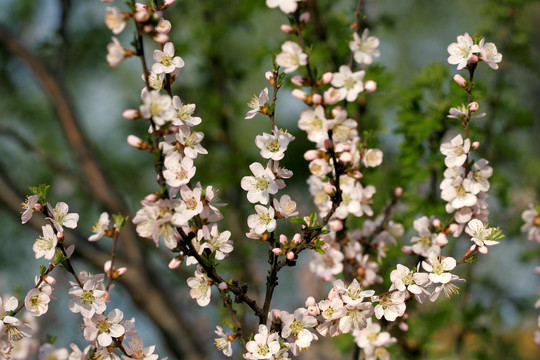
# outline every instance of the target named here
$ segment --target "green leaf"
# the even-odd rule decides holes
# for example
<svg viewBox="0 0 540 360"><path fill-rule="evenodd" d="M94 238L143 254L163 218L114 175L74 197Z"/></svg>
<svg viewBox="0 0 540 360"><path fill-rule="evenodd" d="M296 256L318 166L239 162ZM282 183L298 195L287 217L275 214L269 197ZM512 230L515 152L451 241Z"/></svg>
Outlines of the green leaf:
<svg viewBox="0 0 540 360"><path fill-rule="evenodd" d="M43 265L40 265L40 274L41 276L45 275L45 274L47 271L47 267Z"/></svg>
<svg viewBox="0 0 540 360"><path fill-rule="evenodd" d="M477 259L478 261L478 256L472 256L465 261L468 263L472 263L476 261Z"/></svg>
<svg viewBox="0 0 540 360"><path fill-rule="evenodd" d="M296 223L301 224L305 226L307 226L307 225L306 221L302 218L298 217L294 217L289 219L292 223Z"/></svg>
<svg viewBox="0 0 540 360"><path fill-rule="evenodd" d="M48 190L51 186L47 184L40 184L40 185L33 187L35 186L30 186L29 189L32 193L34 195L38 195L39 197L38 203L45 203L46 201L46 197Z"/></svg>
<svg viewBox="0 0 540 360"><path fill-rule="evenodd" d="M112 215L117 231L120 231L127 221L129 217L130 216L123 216L123 215L119 213L120 214L112 214Z"/></svg>
<svg viewBox="0 0 540 360"><path fill-rule="evenodd" d="M315 225L317 219L317 215L316 212L314 212L310 215L309 219L309 223L311 226Z"/></svg>

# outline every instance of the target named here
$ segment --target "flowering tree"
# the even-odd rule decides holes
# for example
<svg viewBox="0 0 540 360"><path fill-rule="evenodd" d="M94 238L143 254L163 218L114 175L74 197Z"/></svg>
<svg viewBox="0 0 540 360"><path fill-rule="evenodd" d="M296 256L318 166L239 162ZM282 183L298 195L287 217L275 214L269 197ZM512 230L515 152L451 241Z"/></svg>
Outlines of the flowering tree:
<svg viewBox="0 0 540 360"><path fill-rule="evenodd" d="M243 121L257 124L248 166L224 167L202 159L220 148L206 146L203 117L198 112L205 102L190 103L189 86L181 85L193 72L189 61L172 40L176 24L171 14L178 4L165 0L104 7L106 26L113 34L105 59L112 68L138 58L139 70L132 71L135 86L121 90L136 100L131 108L116 109L134 124L126 143L143 152L129 154L153 164L152 187L131 213L94 160L57 79L9 35L2 38L8 49L29 63L52 96L71 147L85 175L73 174L63 163L44 157L52 166L69 175L103 205L103 211L91 231L76 232L84 211L72 212L64 197L56 203L48 185L32 186L22 206L21 223L31 223L41 231L32 248L35 258L46 260L35 275L35 284L18 296L3 291L0 300L0 356L7 359L27 358L34 351L42 359L158 359L166 348L145 345L138 323L113 301L120 282L139 306L159 327L174 358L203 358L288 359L303 356L317 358L331 352L328 340L334 337L344 355L365 359L390 358L391 354L415 358L427 350L412 341L426 311L439 302L453 303L462 286L466 291L457 304L480 319L482 309L467 307L473 281L472 268L493 253L492 246L505 247L503 231L490 216L491 179L497 171L483 155L484 141L474 123L489 115L489 106L481 113L483 76L505 65L496 45L483 35L459 35L456 42L441 47L448 64L431 66L417 81L418 93L400 110L398 131L405 138L398 165L406 168L396 180L376 179L376 170L387 156L377 145L376 130L365 124L376 113L377 98L386 81L384 70L376 65L381 57L380 40L368 26L370 19L362 0L355 2L354 16L342 21L342 29L325 29L325 19L315 1L268 0L256 8L288 19L290 24L276 25L288 38L267 53L270 67L258 75L267 81L258 96L252 97ZM46 318L52 298L68 298L67 310L79 316L84 345L64 344L50 337L41 344L36 318ZM178 305L166 285L171 273L184 278L178 291L199 307L218 305L197 334L177 309ZM244 191L247 203L233 197L234 209L227 213L218 169L242 174L234 185ZM278 109L290 83L292 97L304 107L293 115L296 124L289 124ZM303 154L310 198L288 185ZM522 214L529 239L538 241L538 209L532 207ZM316 286L297 285L289 275L306 263ZM462 353L469 326L465 322L455 338L458 353ZM55 289L61 276L70 285L65 297ZM292 303L282 302L281 286L296 294ZM301 151L293 145L301 136L308 147ZM324 41L331 35L340 44L334 49ZM430 190L423 194L415 187L429 182ZM132 30L131 43L117 38ZM82 256L95 267L76 262ZM214 350L201 338L214 339ZM448 86L450 65L456 73ZM10 192L4 192L4 201L9 204ZM420 176L426 169L430 178Z"/></svg>

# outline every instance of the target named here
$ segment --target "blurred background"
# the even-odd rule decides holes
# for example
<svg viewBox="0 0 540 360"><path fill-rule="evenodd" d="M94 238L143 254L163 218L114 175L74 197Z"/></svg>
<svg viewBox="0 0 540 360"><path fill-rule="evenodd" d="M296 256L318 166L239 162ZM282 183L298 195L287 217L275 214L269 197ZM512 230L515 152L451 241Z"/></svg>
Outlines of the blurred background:
<svg viewBox="0 0 540 360"><path fill-rule="evenodd" d="M404 199L394 218L410 230L414 219L430 213L448 220L438 189L445 163L438 149L444 137L461 131L460 123L447 118L448 109L466 101L465 93L450 80L457 71L447 63L447 47L458 35L478 33L495 44L504 57L497 72L481 63L475 75L477 82L474 94L487 116L471 123L471 137L481 143L478 153L489 161L494 170L490 192L490 226L500 226L508 237L473 264L463 267L457 273L468 280L456 298L409 309L409 331L391 330L400 342L391 349L395 359L540 359L540 349L532 342L539 312L534 309L539 283L533 271L540 258L540 246L527 240L526 234L520 233L521 213L539 199L540 183L540 66L540 2L531 0L377 1L365 0L362 27L369 27L371 34L380 38L381 57L367 71L366 78L378 81L378 91L361 97L353 110L370 146L384 150L384 165L365 175L364 182L378 187L373 206L376 214L388 203L396 186L404 187ZM125 141L128 134L145 135L147 124L121 118L123 109L139 107L142 83L140 62L132 57L113 69L105 62L106 48L112 35L103 22L106 5L98 1L47 0L3 0L0 22L0 296L14 294L22 301L44 261L34 259L32 245L44 220L36 218L24 227L20 222L20 206L31 185L50 184L49 202L65 201L80 217L78 228L67 239L76 244L75 268L100 272L112 245L105 239L94 245L85 241L102 211L135 215L144 196L158 190L152 156L129 147ZM269 123L261 116L244 121L250 98L267 86L263 73L271 68L271 52L278 53L282 42L289 38L278 30L289 19L279 11L266 8L265 1L179 0L163 15L172 22L171 41L186 64L172 90L186 103L196 103L208 155L197 159L197 181L220 188L220 199L227 204L220 228L232 230L236 251L222 271L247 284L256 298L266 277L266 260L255 255L268 251L264 244L245 238L247 216L251 210L239 185L242 177L249 174L248 164L260 160L253 138L263 131L269 132ZM190 299L185 280L195 269L167 270L170 254L137 237L132 227L122 234L119 262L129 267L128 273L112 292L111 305L122 308L126 318L134 317L146 345L157 344L157 353L170 359L224 359L213 347L213 330L227 316L222 305L200 308ZM307 0L316 27L307 27L306 42L313 45L312 62L319 72L335 71L350 58L348 43L357 2L352 0ZM304 216L314 210L306 185L307 165L301 154L312 146L295 126L303 104L290 96L291 85L279 92L276 122L296 136L283 163L295 173L285 191L298 202ZM48 335L57 336L56 346L83 345L79 315L67 311L67 275L57 270L53 310L39 318L41 342ZM296 268L283 270L273 306L291 311L303 305L307 296L324 297L330 286L315 280L307 268L310 254L304 253ZM351 358L352 338L345 336L321 341L299 358L309 359ZM415 265L398 250L408 244L413 231L407 230L399 245L392 249L382 273L386 278L397 262ZM132 41L134 29L130 23L118 38L125 47ZM469 244L462 238L462 243L448 248L458 257ZM240 310L242 319L255 328L255 316ZM290 225L282 231L291 235L296 228ZM240 358L241 349L235 348L235 358ZM127 11L122 2L112 4Z"/></svg>

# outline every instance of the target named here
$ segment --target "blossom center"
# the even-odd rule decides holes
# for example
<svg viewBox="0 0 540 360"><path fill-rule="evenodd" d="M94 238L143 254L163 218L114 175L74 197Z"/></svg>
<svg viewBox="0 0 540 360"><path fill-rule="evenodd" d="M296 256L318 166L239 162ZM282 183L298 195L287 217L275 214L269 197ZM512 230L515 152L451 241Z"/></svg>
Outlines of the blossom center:
<svg viewBox="0 0 540 360"><path fill-rule="evenodd" d="M266 149L272 152L276 152L279 151L280 145L279 146L279 141L276 139L269 139L266 143Z"/></svg>
<svg viewBox="0 0 540 360"><path fill-rule="evenodd" d="M95 301L95 297L93 294L93 290L83 290L83 292L81 296L81 299L84 304L91 304Z"/></svg>
<svg viewBox="0 0 540 360"><path fill-rule="evenodd" d="M170 56L166 54L164 54L160 57L160 61L163 65L168 66L170 66L172 63L173 58Z"/></svg>
<svg viewBox="0 0 540 360"><path fill-rule="evenodd" d="M109 319L105 318L97 323L96 327L99 333L108 333L112 325L112 323L107 320Z"/></svg>
<svg viewBox="0 0 540 360"><path fill-rule="evenodd" d="M270 352L268 344L264 343L265 344L258 344L257 349L257 353L260 355L266 355Z"/></svg>
<svg viewBox="0 0 540 360"><path fill-rule="evenodd" d="M255 177L255 184L254 184L258 191L263 191L267 189L269 184L269 180L265 177L263 176L259 177Z"/></svg>

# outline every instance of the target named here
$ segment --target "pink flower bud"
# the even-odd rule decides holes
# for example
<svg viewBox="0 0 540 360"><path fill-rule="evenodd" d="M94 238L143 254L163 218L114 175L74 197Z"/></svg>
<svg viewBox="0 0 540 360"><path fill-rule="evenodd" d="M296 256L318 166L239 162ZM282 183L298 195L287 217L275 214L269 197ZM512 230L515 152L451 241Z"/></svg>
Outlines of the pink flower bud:
<svg viewBox="0 0 540 360"><path fill-rule="evenodd" d="M314 298L314 297L311 296L307 298L305 303L305 307L307 308L311 306L316 306L316 302Z"/></svg>
<svg viewBox="0 0 540 360"><path fill-rule="evenodd" d="M344 163L347 163L352 162L353 158L353 157L350 152L344 152L339 156L339 160Z"/></svg>
<svg viewBox="0 0 540 360"><path fill-rule="evenodd" d="M408 255L412 254L412 247L410 246L403 246L401 249L404 254L408 254Z"/></svg>
<svg viewBox="0 0 540 360"><path fill-rule="evenodd" d="M540 266L536 266L534 270L534 272L536 275L540 275Z"/></svg>
<svg viewBox="0 0 540 360"><path fill-rule="evenodd" d="M440 220L435 218L432 222L433 226L437 228L441 226L441 222Z"/></svg>
<svg viewBox="0 0 540 360"><path fill-rule="evenodd" d="M398 325L401 330L405 332L408 331L409 327L405 322L400 322Z"/></svg>
<svg viewBox="0 0 540 360"><path fill-rule="evenodd" d="M325 243L325 244L321 246L321 249L326 252L327 251L331 248L330 244Z"/></svg>
<svg viewBox="0 0 540 360"><path fill-rule="evenodd" d="M280 28L281 31L286 34L293 34L295 32L294 28L290 25L286 24L282 24Z"/></svg>
<svg viewBox="0 0 540 360"><path fill-rule="evenodd" d="M320 335L324 337L328 336L329 334L329 327L325 328L318 327L317 330Z"/></svg>
<svg viewBox="0 0 540 360"><path fill-rule="evenodd" d="M163 44L169 41L169 36L166 34L161 33L157 33L154 37L153 35L153 40L157 42L158 43Z"/></svg>
<svg viewBox="0 0 540 360"><path fill-rule="evenodd" d="M286 256L288 260L294 260L295 256L294 252L290 251L289 251Z"/></svg>
<svg viewBox="0 0 540 360"><path fill-rule="evenodd" d="M140 148L143 142L143 140L138 137L134 135L129 135L127 138L127 143L131 146L136 148Z"/></svg>
<svg viewBox="0 0 540 360"><path fill-rule="evenodd" d="M121 267L115 270L115 277L119 277L123 275L127 272L127 268L125 267Z"/></svg>
<svg viewBox="0 0 540 360"><path fill-rule="evenodd" d="M335 232L341 231L343 228L343 223L342 221L338 219L335 219L331 221L330 220L329 225L331 230Z"/></svg>
<svg viewBox="0 0 540 360"><path fill-rule="evenodd" d="M465 88L467 87L467 82L460 74L456 74L453 79L460 87Z"/></svg>
<svg viewBox="0 0 540 360"><path fill-rule="evenodd" d="M144 32L149 33L154 31L154 27L152 25L148 24L144 26L143 29Z"/></svg>
<svg viewBox="0 0 540 360"><path fill-rule="evenodd" d="M328 183L325 183L323 187L324 192L329 195L332 196L335 194L335 188L332 184Z"/></svg>
<svg viewBox="0 0 540 360"><path fill-rule="evenodd" d="M271 315L271 316L274 320L282 318L281 317L281 311L278 309L273 309L270 311Z"/></svg>
<svg viewBox="0 0 540 360"><path fill-rule="evenodd" d="M335 298L339 298L339 292L336 288L332 288L329 292L328 297L329 300L331 300Z"/></svg>
<svg viewBox="0 0 540 360"><path fill-rule="evenodd" d="M139 110L135 109L127 109L123 111L122 116L126 119L131 120L135 119L140 118L141 114L140 114Z"/></svg>
<svg viewBox="0 0 540 360"><path fill-rule="evenodd" d="M33 211L40 212L41 212L43 207L42 206L41 204L37 203L36 203L33 208L35 210Z"/></svg>
<svg viewBox="0 0 540 360"><path fill-rule="evenodd" d="M273 72L271 71L266 71L265 74L265 78L268 82L272 81L273 83Z"/></svg>
<svg viewBox="0 0 540 360"><path fill-rule="evenodd" d="M177 256L177 257L172 258L168 265L168 268L172 270L176 269L181 265L183 261L183 257Z"/></svg>
<svg viewBox="0 0 540 360"><path fill-rule="evenodd" d="M403 193L403 189L401 187L397 187L394 192L395 197L401 197Z"/></svg>
<svg viewBox="0 0 540 360"><path fill-rule="evenodd" d="M165 34L169 33L172 27L171 22L162 18L158 23L155 29L159 33Z"/></svg>
<svg viewBox="0 0 540 360"><path fill-rule="evenodd" d="M478 56L474 54L472 55L470 55L472 56L468 59L470 63L477 63L479 60Z"/></svg>
<svg viewBox="0 0 540 360"><path fill-rule="evenodd" d="M280 234L279 239L280 244L284 245L288 243L288 239L287 238L284 234Z"/></svg>
<svg viewBox="0 0 540 360"><path fill-rule="evenodd" d="M333 73L331 72L327 72L323 74L321 78L322 84L329 84L333 79Z"/></svg>
<svg viewBox="0 0 540 360"><path fill-rule="evenodd" d="M297 86L303 86L305 83L305 78L299 75L294 75L291 79L291 83Z"/></svg>
<svg viewBox="0 0 540 360"><path fill-rule="evenodd" d="M369 93L375 92L377 88L377 84L376 82L372 80L369 80L365 82L364 87L365 91Z"/></svg>
<svg viewBox="0 0 540 360"><path fill-rule="evenodd" d="M307 161L312 161L318 158L318 151L316 150L307 150L304 155L304 159Z"/></svg>
<svg viewBox="0 0 540 360"><path fill-rule="evenodd" d="M272 251L273 254L277 256L279 256L281 253L282 252L280 248L273 248Z"/></svg>
<svg viewBox="0 0 540 360"><path fill-rule="evenodd" d="M479 141L474 141L471 145L471 149L474 150L478 149L480 145Z"/></svg>
<svg viewBox="0 0 540 360"><path fill-rule="evenodd" d="M221 282L220 284L219 282L218 288L223 291L227 289L228 287L227 283L225 282Z"/></svg>
<svg viewBox="0 0 540 360"><path fill-rule="evenodd" d="M302 234L296 233L293 237L292 242L295 244L300 244L301 240L302 240L301 235Z"/></svg>
<svg viewBox="0 0 540 360"><path fill-rule="evenodd" d="M359 170L355 170L351 172L350 171L349 175L354 178L356 179L360 179L364 176L363 175Z"/></svg>
<svg viewBox="0 0 540 360"><path fill-rule="evenodd" d="M58 231L56 235L59 240L62 239L63 239L64 235L64 232L62 231Z"/></svg>
<svg viewBox="0 0 540 360"><path fill-rule="evenodd" d="M468 103L468 108L471 112L475 112L478 111L479 107L479 104L477 102L473 102L469 104Z"/></svg>
<svg viewBox="0 0 540 360"><path fill-rule="evenodd" d="M309 12L305 12L301 14L299 18L300 22L305 23L307 23L310 19L310 14Z"/></svg>
<svg viewBox="0 0 540 360"><path fill-rule="evenodd" d="M317 104L315 105L321 104L322 100L322 96L319 94L315 94L312 96L312 100L313 104Z"/></svg>
<svg viewBox="0 0 540 360"><path fill-rule="evenodd" d="M459 225L455 223L451 223L453 224L450 224L448 228L450 231L450 232L454 233L455 232L459 229Z"/></svg>
<svg viewBox="0 0 540 360"><path fill-rule="evenodd" d="M307 99L307 94L303 91L299 89L294 89L291 93L292 96L302 101L305 101L306 97Z"/></svg>
<svg viewBox="0 0 540 360"><path fill-rule="evenodd" d="M327 150L332 148L333 147L333 143L331 139L325 139L324 142L324 146L326 150L327 148Z"/></svg>
<svg viewBox="0 0 540 360"><path fill-rule="evenodd" d="M156 194L153 193L151 194L146 195L144 199L145 199L145 201L152 203L156 201L157 199L157 198Z"/></svg>

